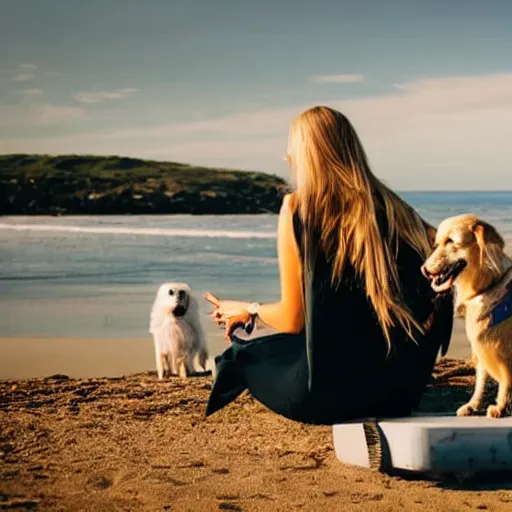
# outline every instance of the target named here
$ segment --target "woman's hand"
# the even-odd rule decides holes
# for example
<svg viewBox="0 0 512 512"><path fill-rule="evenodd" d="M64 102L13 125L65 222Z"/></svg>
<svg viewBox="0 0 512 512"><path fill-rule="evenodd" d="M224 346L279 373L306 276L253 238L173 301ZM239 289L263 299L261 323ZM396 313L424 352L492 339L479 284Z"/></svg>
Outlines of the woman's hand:
<svg viewBox="0 0 512 512"><path fill-rule="evenodd" d="M235 327L248 324L251 320L251 316L247 309L249 303L237 301L222 301L210 293L205 293L205 299L212 304L215 308L211 315L215 322L220 326L225 326L225 338L229 340L231 334Z"/></svg>

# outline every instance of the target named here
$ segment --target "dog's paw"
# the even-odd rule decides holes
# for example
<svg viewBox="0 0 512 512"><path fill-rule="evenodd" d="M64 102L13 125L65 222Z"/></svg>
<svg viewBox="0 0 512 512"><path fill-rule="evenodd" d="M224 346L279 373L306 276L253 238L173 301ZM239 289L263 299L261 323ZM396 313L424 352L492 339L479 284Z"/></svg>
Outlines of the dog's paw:
<svg viewBox="0 0 512 512"><path fill-rule="evenodd" d="M468 403L458 408L456 412L456 415L460 417L465 416L469 416L475 413L476 411L474 407L470 404Z"/></svg>
<svg viewBox="0 0 512 512"><path fill-rule="evenodd" d="M499 418L502 416L503 412L503 408L501 408L497 405L491 405L487 408L487 412L486 414L487 418Z"/></svg>

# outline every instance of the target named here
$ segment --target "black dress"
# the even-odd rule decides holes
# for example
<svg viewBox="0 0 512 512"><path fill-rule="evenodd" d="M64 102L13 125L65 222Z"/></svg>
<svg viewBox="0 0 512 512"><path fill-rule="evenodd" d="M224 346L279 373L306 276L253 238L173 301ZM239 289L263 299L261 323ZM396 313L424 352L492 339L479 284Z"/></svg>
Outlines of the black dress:
<svg viewBox="0 0 512 512"><path fill-rule="evenodd" d="M307 331L297 334L277 334L263 337L244 343L235 343L215 360L217 375L208 402L206 415L212 414L230 403L246 389L258 400L273 411L290 419L312 424L332 424L355 419L374 417L395 417L409 415L418 405L423 391L428 383L440 349L446 352L451 336L453 321L453 303L451 295L437 297L421 273L422 257L403 241L399 246L397 261L403 299L418 321L429 325L424 335L416 334L414 342L399 325L391 330L391 348L390 352L374 310L364 290L364 282L349 264L345 266L342 284L335 288L331 286L331 267L324 254L317 257L311 284L311 306ZM302 224L296 212L294 219L295 236L302 256Z"/></svg>

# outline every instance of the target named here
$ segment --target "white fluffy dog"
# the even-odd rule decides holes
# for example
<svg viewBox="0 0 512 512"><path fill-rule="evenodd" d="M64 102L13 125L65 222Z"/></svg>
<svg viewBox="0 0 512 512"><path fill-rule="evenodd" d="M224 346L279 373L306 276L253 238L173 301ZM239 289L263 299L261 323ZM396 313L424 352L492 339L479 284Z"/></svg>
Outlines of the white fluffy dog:
<svg viewBox="0 0 512 512"><path fill-rule="evenodd" d="M208 353L205 336L199 319L199 307L196 299L192 296L190 287L186 284L182 283L167 282L162 284L159 288L151 311L149 332L153 335L158 379L163 380L164 373L173 374L178 374L182 377L190 376L195 373L194 364L194 359L197 355L201 367L206 371L206 365L208 358Z"/></svg>

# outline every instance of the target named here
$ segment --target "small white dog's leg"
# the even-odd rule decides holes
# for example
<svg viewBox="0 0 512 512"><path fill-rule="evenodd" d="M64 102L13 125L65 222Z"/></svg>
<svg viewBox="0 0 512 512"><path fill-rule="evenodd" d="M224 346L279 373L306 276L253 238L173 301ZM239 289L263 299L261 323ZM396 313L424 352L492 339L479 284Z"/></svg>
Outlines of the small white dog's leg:
<svg viewBox="0 0 512 512"><path fill-rule="evenodd" d="M171 375L177 375L179 370L178 366L178 362L176 354L172 353L170 353L168 357L169 357L169 371Z"/></svg>
<svg viewBox="0 0 512 512"><path fill-rule="evenodd" d="M165 368L165 372L167 376L171 376L172 374L171 355L170 353L167 353L163 355L163 363Z"/></svg>
<svg viewBox="0 0 512 512"><path fill-rule="evenodd" d="M173 353L172 356L176 370L176 372L181 378L185 378L187 377L187 373L185 361L185 356L180 353Z"/></svg>
<svg viewBox="0 0 512 512"><path fill-rule="evenodd" d="M156 359L157 375L159 380L163 380L164 374L163 355L158 352L156 352Z"/></svg>
<svg viewBox="0 0 512 512"><path fill-rule="evenodd" d="M481 404L483 397L485 389L485 385L487 380L487 373L482 363L478 360L476 368L476 379L475 388L472 396L469 402L459 408L456 412L457 416L468 416L477 411Z"/></svg>
<svg viewBox="0 0 512 512"><path fill-rule="evenodd" d="M178 373L180 378L185 379L188 377L188 373L186 367L185 361L183 360L181 360L178 366Z"/></svg>

